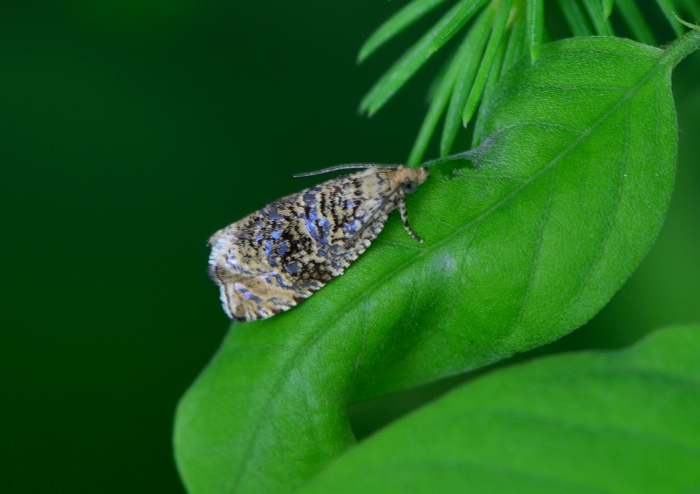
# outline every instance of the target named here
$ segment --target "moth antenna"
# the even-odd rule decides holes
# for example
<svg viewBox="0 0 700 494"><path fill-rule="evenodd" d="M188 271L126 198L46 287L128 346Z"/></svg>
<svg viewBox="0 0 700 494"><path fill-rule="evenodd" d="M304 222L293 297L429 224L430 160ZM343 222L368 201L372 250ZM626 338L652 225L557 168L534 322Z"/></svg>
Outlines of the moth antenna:
<svg viewBox="0 0 700 494"><path fill-rule="evenodd" d="M312 172L308 172L292 175L296 178L314 176L319 175L345 169L366 169L374 167L377 168L385 168L396 169L398 165L369 164L342 164Z"/></svg>

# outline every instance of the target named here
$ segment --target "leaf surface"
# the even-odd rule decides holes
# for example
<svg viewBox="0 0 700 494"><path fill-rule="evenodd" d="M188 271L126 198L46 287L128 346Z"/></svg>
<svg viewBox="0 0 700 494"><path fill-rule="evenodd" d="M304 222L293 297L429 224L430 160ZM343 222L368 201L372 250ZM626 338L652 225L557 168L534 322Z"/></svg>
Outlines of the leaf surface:
<svg viewBox="0 0 700 494"><path fill-rule="evenodd" d="M176 460L190 493L292 492L355 442L344 411L347 404L473 369L559 338L587 321L611 298L649 250L661 226L672 188L676 148L676 122L670 86L671 67L680 59L657 49L617 38L577 38L543 46L536 64L525 57L505 74L484 111L483 144L476 153L475 168L464 167L455 174L442 165L431 168L432 178L407 200L412 229L426 241L419 245L405 233L396 214L367 252L339 278L290 311L267 320L233 325L216 356L181 401L175 423Z"/></svg>
<svg viewBox="0 0 700 494"><path fill-rule="evenodd" d="M661 330L630 349L606 353L585 353L556 356L501 370L467 384L377 433L336 461L300 492L304 494L332 492L337 493L507 492L512 493L679 493L696 492L700 482L700 325Z"/></svg>

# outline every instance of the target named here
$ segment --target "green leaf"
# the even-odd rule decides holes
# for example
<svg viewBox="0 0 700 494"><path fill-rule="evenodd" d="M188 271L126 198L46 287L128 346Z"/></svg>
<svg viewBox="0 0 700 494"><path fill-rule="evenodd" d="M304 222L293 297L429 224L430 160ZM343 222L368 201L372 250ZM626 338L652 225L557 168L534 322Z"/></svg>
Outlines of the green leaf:
<svg viewBox="0 0 700 494"><path fill-rule="evenodd" d="M457 54L453 56L448 68L440 79L435 88L430 96L430 104L423 121L420 129L407 160L407 166L415 167L421 161L440 118L444 111L453 89L456 73L455 69L458 65L457 59L461 58L460 56L464 50L469 50L470 46L467 44L468 36L463 42Z"/></svg>
<svg viewBox="0 0 700 494"><path fill-rule="evenodd" d="M617 38L577 38L543 46L539 60L533 65L525 57L504 76L488 107L484 144L475 152L477 169L465 168L455 175L437 165L431 169L432 178L407 199L412 228L426 240L420 245L408 236L395 214L372 246L347 271L299 306L267 320L233 325L216 356L181 400L176 417L174 443L179 470L190 494L238 492L292 492L354 444L345 409L347 404L476 368L556 339L587 321L606 303L644 257L658 233L672 190L676 144L675 116L670 85L671 67L700 44L700 34L693 31L664 51Z"/></svg>
<svg viewBox="0 0 700 494"><path fill-rule="evenodd" d="M676 16L679 22L690 29L697 31L700 31L700 27L699 25L690 23L681 19Z"/></svg>
<svg viewBox="0 0 700 494"><path fill-rule="evenodd" d="M483 136L484 126L490 100L501 77L504 61L507 46L513 41L513 35L508 38L502 37L494 56L492 66L485 84L481 103L474 128L472 146L477 146ZM520 22L515 25L512 34L518 31L517 26L520 25L524 26L524 22ZM516 34L523 34L521 32Z"/></svg>
<svg viewBox="0 0 700 494"><path fill-rule="evenodd" d="M525 53L526 39L526 27L524 19L521 17L513 22L511 29L501 72L504 73L508 71L521 56Z"/></svg>
<svg viewBox="0 0 700 494"><path fill-rule="evenodd" d="M656 39L645 21L634 0L616 0L616 4L619 10L623 19L637 39L642 42L652 46L657 45Z"/></svg>
<svg viewBox="0 0 700 494"><path fill-rule="evenodd" d="M440 155L445 156L449 153L458 132L462 127L462 113L483 55L485 46L492 28L496 12L495 8L486 8L471 28L465 41L467 48L462 56L455 59L455 81L445 120L443 131L440 142Z"/></svg>
<svg viewBox="0 0 700 494"><path fill-rule="evenodd" d="M429 12L447 0L414 0L399 11L376 30L367 40L362 46L358 55L358 64L365 60L381 46Z"/></svg>
<svg viewBox="0 0 700 494"><path fill-rule="evenodd" d="M605 19L608 19L612 11L614 0L602 0L602 4L604 16Z"/></svg>
<svg viewBox="0 0 700 494"><path fill-rule="evenodd" d="M567 21L567 23L575 36L589 36L594 32L587 17L581 6L577 0L559 0L559 5Z"/></svg>
<svg viewBox="0 0 700 494"><path fill-rule="evenodd" d="M524 56L527 50L526 21L522 17L515 20L512 26L505 49L505 53L501 53L502 45L498 49L496 65L501 58L502 60L500 70L494 67L489 76L484 93L484 98L479 108L479 113L476 119L472 139L472 147L478 146L484 137L483 133L490 102L502 74L507 72L520 57Z"/></svg>
<svg viewBox="0 0 700 494"><path fill-rule="evenodd" d="M451 65L454 59L454 55L441 65L440 70L437 70L435 75L429 86L425 97L424 104L429 105L433 100L436 96L441 84Z"/></svg>
<svg viewBox="0 0 700 494"><path fill-rule="evenodd" d="M478 10L487 0L461 0L441 18L439 22L412 47L384 74L363 99L360 105L360 111L372 115L376 113L436 51L446 43Z"/></svg>
<svg viewBox="0 0 700 494"><path fill-rule="evenodd" d="M656 0L658 5L677 36L681 36L683 33L683 28L680 22L676 18L674 14L675 10L674 4L672 0Z"/></svg>
<svg viewBox="0 0 700 494"><path fill-rule="evenodd" d="M681 0L684 8L693 17L695 24L700 23L700 3L697 2L697 0Z"/></svg>
<svg viewBox="0 0 700 494"><path fill-rule="evenodd" d="M593 23L597 34L603 36L608 36L613 34L612 27L604 14L603 7L599 0L583 0L583 3Z"/></svg>
<svg viewBox="0 0 700 494"><path fill-rule="evenodd" d="M498 371L465 385L371 437L330 466L300 492L305 493L481 492L536 493L695 493L700 481L700 325L660 330L632 348L619 352L581 353L552 357Z"/></svg>
<svg viewBox="0 0 700 494"><path fill-rule="evenodd" d="M510 12L510 8L512 4L512 0L503 0L500 5L494 22L493 29L483 56L475 79L470 92L462 114L462 123L466 127L474 113L482 97L486 80L493 64L497 50L505 31Z"/></svg>
<svg viewBox="0 0 700 494"><path fill-rule="evenodd" d="M526 14L528 30L527 29L528 37L527 35L531 60L532 62L536 61L539 56L542 40L544 28L544 19L543 0L527 0L526 5Z"/></svg>

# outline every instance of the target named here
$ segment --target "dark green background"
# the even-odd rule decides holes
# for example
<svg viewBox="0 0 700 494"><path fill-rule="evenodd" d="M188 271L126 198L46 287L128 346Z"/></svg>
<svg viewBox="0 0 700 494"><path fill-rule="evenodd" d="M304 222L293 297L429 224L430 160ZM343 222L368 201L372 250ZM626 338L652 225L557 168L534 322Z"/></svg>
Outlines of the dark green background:
<svg viewBox="0 0 700 494"><path fill-rule="evenodd" d="M424 27L419 25L359 69L354 62L357 50L372 29L404 3L400 2L239 2L180 0L136 1L61 1L11 0L0 5L0 202L3 234L1 318L3 385L2 492L182 492L171 455L172 416L177 400L212 355L228 327L216 290L205 274L209 234L274 199L309 184L292 181L291 174L346 162L399 162L405 159L420 122L429 74L421 74L371 121L355 114L360 98L380 73ZM700 57L697 53L679 66L674 75L680 130L678 182L669 215L656 247L630 281L595 320L547 350L622 346L660 325L700 320ZM352 417L361 436L421 399L444 389L443 384L353 407Z"/></svg>

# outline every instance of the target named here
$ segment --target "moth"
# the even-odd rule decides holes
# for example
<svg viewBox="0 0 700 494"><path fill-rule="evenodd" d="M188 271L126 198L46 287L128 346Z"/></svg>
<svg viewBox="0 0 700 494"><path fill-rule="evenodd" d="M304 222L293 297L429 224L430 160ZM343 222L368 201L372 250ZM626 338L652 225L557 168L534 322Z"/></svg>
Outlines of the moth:
<svg viewBox="0 0 700 494"><path fill-rule="evenodd" d="M401 165L342 165L298 176L309 176L350 168L363 168L359 172L331 179L323 183L277 200L244 218L214 233L207 241L212 248L209 259L208 274L220 288L220 298L225 312L232 320L243 321L265 319L295 306L339 275L366 250L384 227L390 214L398 208L406 232L419 242L423 242L409 227L404 197L430 178L426 168L411 168Z"/></svg>

